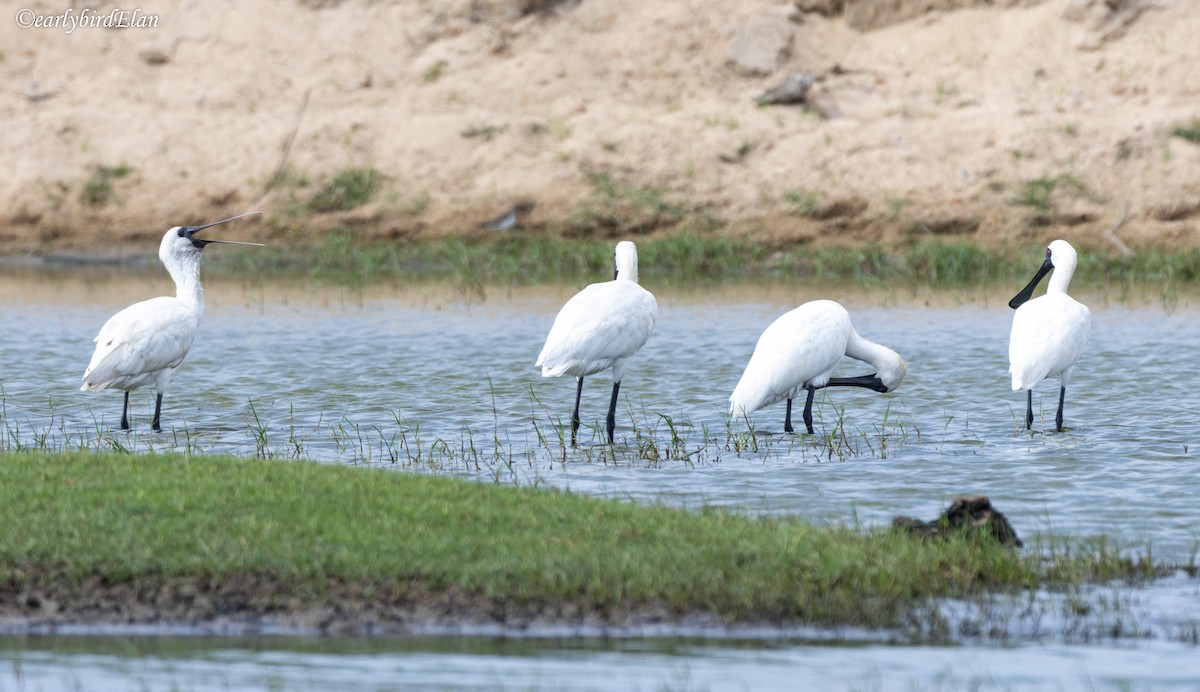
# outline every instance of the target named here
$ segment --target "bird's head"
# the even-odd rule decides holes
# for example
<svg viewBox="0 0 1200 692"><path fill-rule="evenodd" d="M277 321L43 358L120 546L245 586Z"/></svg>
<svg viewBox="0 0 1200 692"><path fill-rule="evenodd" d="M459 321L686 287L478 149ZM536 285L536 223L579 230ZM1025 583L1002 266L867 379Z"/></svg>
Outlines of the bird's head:
<svg viewBox="0 0 1200 692"><path fill-rule="evenodd" d="M877 376L887 392L895 391L899 386L907 373L907 364L903 358L896 354L895 359L890 359L879 368Z"/></svg>
<svg viewBox="0 0 1200 692"><path fill-rule="evenodd" d="M615 248L615 256L614 281L618 278L638 282L638 263L636 247L632 241L621 241Z"/></svg>
<svg viewBox="0 0 1200 692"><path fill-rule="evenodd" d="M1045 259L1029 283L1015 296L1009 302L1009 308L1016 309L1030 300L1035 289L1040 282L1054 267L1053 258L1053 243L1047 249L1045 253Z"/></svg>
<svg viewBox="0 0 1200 692"><path fill-rule="evenodd" d="M169 257L184 256L191 254L199 255L205 246L212 244L226 244L252 246L263 246L259 243L222 240L196 237L196 233L207 228L252 215L262 213L256 211L198 226L179 226L173 227L166 232L160 246L160 257L166 264Z"/></svg>
<svg viewBox="0 0 1200 692"><path fill-rule="evenodd" d="M1065 291L1065 283L1073 272L1077 262L1077 252L1067 241L1059 239L1050 243L1045 252L1045 259L1027 286L1023 289L1008 303L1014 310L1030 300L1034 291L1042 278L1055 269L1066 276L1061 289ZM1052 279L1052 291L1054 279Z"/></svg>

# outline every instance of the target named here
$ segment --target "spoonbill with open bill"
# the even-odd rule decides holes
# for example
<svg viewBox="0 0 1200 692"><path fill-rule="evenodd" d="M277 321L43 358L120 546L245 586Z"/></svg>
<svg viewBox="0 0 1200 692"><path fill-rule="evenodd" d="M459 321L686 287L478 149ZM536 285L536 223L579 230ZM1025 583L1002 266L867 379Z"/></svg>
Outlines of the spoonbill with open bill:
<svg viewBox="0 0 1200 692"><path fill-rule="evenodd" d="M807 390L803 419L808 433L813 435L812 408L815 390L823 387L846 386L864 387L882 393L894 391L902 381L907 369L905 361L891 349L864 339L853 328L849 314L841 304L829 300L816 300L804 304L780 316L764 331L740 380L730 398L732 415L744 417L754 411L786 399L785 432L794 432L791 420L793 399L803 390ZM830 377L843 355L868 363L876 368L876 374L853 377Z"/></svg>
<svg viewBox="0 0 1200 692"><path fill-rule="evenodd" d="M177 226L168 230L160 243L159 257L176 284L176 297L159 297L134 304L117 313L106 322L95 339L96 349L84 374L81 391L100 391L110 388L125 390L121 429L128 430L129 392L153 382L157 392L152 430L161 431L160 418L163 395L174 371L188 353L204 310L204 295L200 280L200 259L203 248L210 244L224 244L258 246L262 244L198 238L195 234L201 230L260 212L251 212L200 226Z"/></svg>
<svg viewBox="0 0 1200 692"><path fill-rule="evenodd" d="M1077 264L1077 253L1066 240L1055 240L1047 247L1044 261L1029 284L1008 303L1015 310L1010 336L1009 355L1013 391L1027 390L1026 428L1031 429L1033 420L1032 388L1046 378L1057 375L1060 379L1059 401L1055 421L1057 430L1062 432L1065 391L1074 366L1090 335L1091 317L1089 309L1066 293ZM1043 277L1053 271L1046 294L1031 300L1032 293Z"/></svg>
<svg viewBox="0 0 1200 692"><path fill-rule="evenodd" d="M613 443L618 392L630 358L642 348L653 332L657 315L657 304L653 295L638 284L637 246L631 241L622 241L616 245L614 280L589 285L574 296L562 307L552 326L536 364L542 368L543 377L575 376L577 380L575 405L572 417L572 445L576 444L576 435L580 422L579 409L584 377L612 368L613 386L606 424L608 443Z"/></svg>

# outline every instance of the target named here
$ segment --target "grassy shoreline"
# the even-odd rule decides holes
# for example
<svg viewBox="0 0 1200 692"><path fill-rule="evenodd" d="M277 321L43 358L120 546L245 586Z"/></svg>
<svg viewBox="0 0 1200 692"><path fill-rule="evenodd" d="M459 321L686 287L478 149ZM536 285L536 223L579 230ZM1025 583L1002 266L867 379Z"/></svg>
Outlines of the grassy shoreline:
<svg viewBox="0 0 1200 692"><path fill-rule="evenodd" d="M229 276L287 277L353 283L407 279L438 279L466 283L525 284L603 276L612 271L612 249L617 239L568 238L515 234L486 238L461 237L408 241L374 239L351 231L334 231L315 244L280 243L252 252L226 253L209 257L208 271ZM640 272L645 282L689 284L770 279L818 279L908 283L916 285L956 287L1028 280L1043 258L1041 241L1019 246L991 247L968 240L925 240L894 246L772 248L718 235L686 232L668 236L633 238L638 244ZM1167 284L1183 286L1200 284L1200 249L1148 248L1130 259L1082 248L1075 282L1082 286Z"/></svg>
<svg viewBox="0 0 1200 692"><path fill-rule="evenodd" d="M920 631L926 637L946 636L947 627L931 605L932 599L968 599L1040 589L1071 591L1093 583L1143 583L1174 568L1124 556L1104 541L1027 548L1021 553L986 540L923 541L884 529L818 528L795 519L764 518L714 510L689 511L446 478L309 463L175 455L71 453L0 453L0 617L31 622L149 623L224 620L285 622L346 631L385 631L438 623L671 623L703 618L726 625L760 623Z"/></svg>

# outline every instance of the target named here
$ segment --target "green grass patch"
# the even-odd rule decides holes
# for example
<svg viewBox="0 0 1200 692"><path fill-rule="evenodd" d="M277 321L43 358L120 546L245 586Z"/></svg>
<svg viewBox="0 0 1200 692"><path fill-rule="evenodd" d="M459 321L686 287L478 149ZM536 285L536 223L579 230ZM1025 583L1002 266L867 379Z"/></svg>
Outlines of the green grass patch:
<svg viewBox="0 0 1200 692"><path fill-rule="evenodd" d="M1030 219L1031 225L1042 226L1053 223L1056 211L1056 193L1065 194L1098 202L1103 201L1074 176L1068 173L1063 173L1053 177L1044 176L1023 181L1017 192L1010 200L1011 205L1029 208L1032 212Z"/></svg>
<svg viewBox="0 0 1200 692"><path fill-rule="evenodd" d="M821 212L822 208L820 196L818 192L813 190L799 189L793 189L786 191L784 197L788 204L795 208L796 211L803 216L810 217L815 217Z"/></svg>
<svg viewBox="0 0 1200 692"><path fill-rule="evenodd" d="M483 238L453 237L437 240L403 241L370 239L355 230L331 231L315 243L285 242L251 252L213 254L205 270L224 275L302 277L312 280L354 284L384 281L437 280L469 285L486 284L524 285L557 281L590 282L611 278L614 240L603 238L564 238L514 233ZM648 285L699 285L728 282L828 279L873 283L886 282L895 287L963 288L1028 281L1043 254L1041 246L986 248L968 240L928 240L895 247L824 248L796 247L771 249L755 243L702 232L683 232L665 236L637 239L641 280ZM1179 286L1200 283L1200 249L1167 250L1147 248L1131 259L1082 250L1073 287Z"/></svg>
<svg viewBox="0 0 1200 692"><path fill-rule="evenodd" d="M714 222L711 217L698 208L674 200L666 189L651 185L641 185L629 179L601 171L588 171L585 176L592 189L591 194L572 209L567 218L566 226L575 235L643 234L658 228L686 224L696 228L712 229Z"/></svg>
<svg viewBox="0 0 1200 692"><path fill-rule="evenodd" d="M383 182L383 175L376 168L348 168L341 171L312 196L307 206L312 210L320 212L343 211L353 209L371 200L379 191Z"/></svg>
<svg viewBox="0 0 1200 692"><path fill-rule="evenodd" d="M422 81L426 83L434 83L438 81L444 73L448 65L447 61L443 59L439 59L423 71L422 76Z"/></svg>
<svg viewBox="0 0 1200 692"><path fill-rule="evenodd" d="M899 626L926 612L929 598L1076 586L1088 581L1142 580L1159 573L1148 561L1123 558L1102 542L1024 556L990 541L922 541L887 529L816 528L798 520L750 517L717 510L690 511L576 496L555 491L482 484L448 478L313 464L167 455L6 453L0 459L0 583L19 592L51 580L73 584L130 585L151 599L160 580L195 578L214 582L252 574L275 589L301 599L341 583L384 592L461 593L510 607L532 604L571 607L607 616L663 605L675 613L710 612L734 620L770 620L883 627Z"/></svg>
<svg viewBox="0 0 1200 692"><path fill-rule="evenodd" d="M531 284L567 280L601 281L612 277L614 241L598 239L562 239L536 235L508 234L484 240L460 237L429 241L380 241L366 239L354 231L337 231L326 235L315 245L292 244L263 248L264 252L227 254L211 258L211 271L228 274L306 276L311 279L350 283L396 280L435 279L469 285L480 283ZM760 267L764 254L761 248L725 239L684 233L667 238L638 240L640 274L662 280L700 283L747 275L743 272Z"/></svg>
<svg viewBox="0 0 1200 692"><path fill-rule="evenodd" d="M84 184L80 192L82 201L91 206L104 206L118 199L112 183L113 180L125 177L132 171L131 167L125 164L120 164L116 166L98 166L93 174Z"/></svg>
<svg viewBox="0 0 1200 692"><path fill-rule="evenodd" d="M1172 135L1183 139L1191 143L1200 143L1200 118L1195 118L1188 124L1178 126L1172 131Z"/></svg>

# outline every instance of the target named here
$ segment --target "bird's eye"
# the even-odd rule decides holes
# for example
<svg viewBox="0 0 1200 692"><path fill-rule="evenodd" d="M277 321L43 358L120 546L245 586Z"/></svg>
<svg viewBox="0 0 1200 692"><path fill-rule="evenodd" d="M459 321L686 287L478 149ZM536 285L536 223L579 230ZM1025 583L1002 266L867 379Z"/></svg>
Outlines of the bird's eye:
<svg viewBox="0 0 1200 692"><path fill-rule="evenodd" d="M186 237L186 232L185 228L181 227L177 230L177 235L180 237Z"/></svg>
<svg viewBox="0 0 1200 692"><path fill-rule="evenodd" d="M1052 254L1050 248L1047 248L1046 253L1046 257L1047 259L1051 258Z"/></svg>

